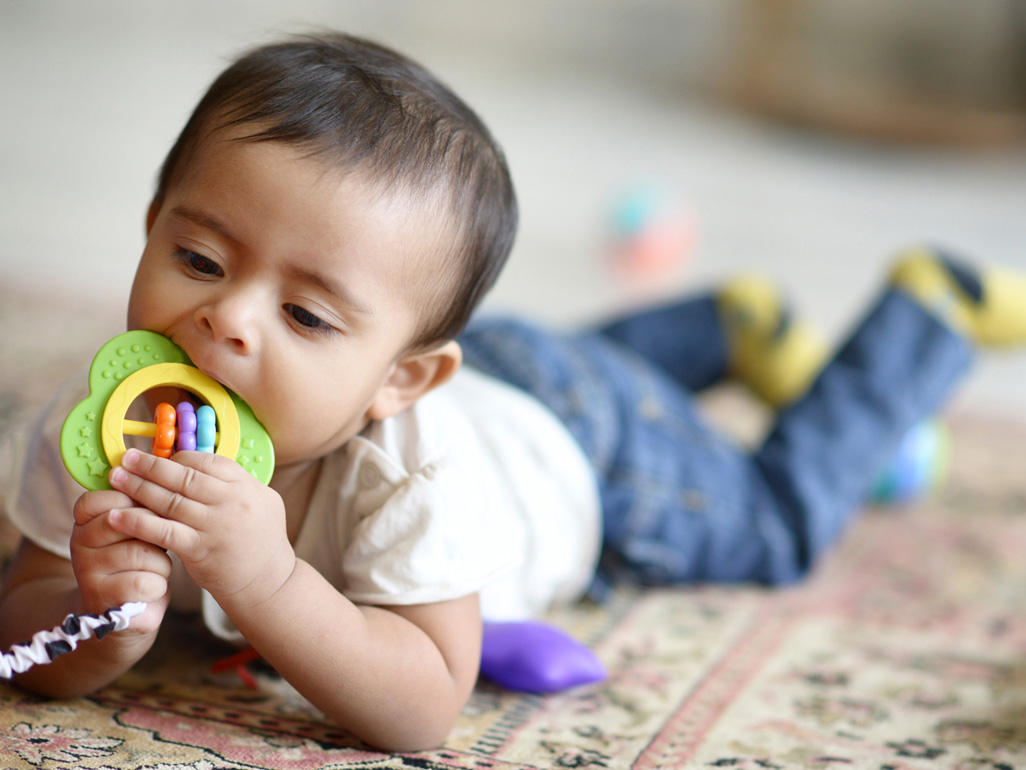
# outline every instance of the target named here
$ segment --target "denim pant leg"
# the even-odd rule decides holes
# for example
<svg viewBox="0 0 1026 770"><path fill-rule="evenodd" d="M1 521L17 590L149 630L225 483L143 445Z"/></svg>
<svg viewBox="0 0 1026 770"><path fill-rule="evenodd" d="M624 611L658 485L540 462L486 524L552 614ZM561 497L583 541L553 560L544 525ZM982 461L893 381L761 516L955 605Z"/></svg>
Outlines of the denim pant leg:
<svg viewBox="0 0 1026 770"><path fill-rule="evenodd" d="M706 293L681 301L626 315L608 322L596 329L599 333L629 348L657 365L692 392L698 392L726 379L728 368L728 346L714 294Z"/></svg>
<svg viewBox="0 0 1026 770"><path fill-rule="evenodd" d="M881 466L910 427L935 411L970 362L970 345L904 295L887 292L803 398L782 413L762 448L751 455L704 422L689 391L652 362L598 332L563 337L517 321L496 321L475 325L462 340L468 362L537 396L568 426L595 468L603 511L604 551L597 587L625 578L651 584L709 580L755 580L777 584L799 578L842 530Z"/></svg>
<svg viewBox="0 0 1026 770"><path fill-rule="evenodd" d="M642 356L596 332L562 336L513 318L476 321L460 340L466 362L535 396L567 426L595 470L603 517L603 556L593 595L600 597L609 583L624 580L654 584L713 578L744 577L742 570L719 574L717 564L738 564L721 553L721 545L731 549L748 542L743 492L752 466L749 456L705 422L689 390Z"/></svg>
<svg viewBox="0 0 1026 770"><path fill-rule="evenodd" d="M903 437L915 425L938 411L972 362L974 348L967 339L951 330L904 293L894 289L887 290L802 398L780 414L754 460L781 513L790 518L788 525L799 545L799 566L809 565L818 553L835 541L854 509L863 502L874 479L896 452Z"/></svg>

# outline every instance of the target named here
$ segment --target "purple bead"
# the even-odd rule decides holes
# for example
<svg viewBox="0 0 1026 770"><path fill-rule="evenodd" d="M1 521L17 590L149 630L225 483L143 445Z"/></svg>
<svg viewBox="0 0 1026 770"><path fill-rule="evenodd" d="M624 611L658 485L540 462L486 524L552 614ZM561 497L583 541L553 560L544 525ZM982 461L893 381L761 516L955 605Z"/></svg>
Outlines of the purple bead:
<svg viewBox="0 0 1026 770"><path fill-rule="evenodd" d="M176 451L190 451L196 449L196 414L193 406L190 402L184 401L176 406L177 434Z"/></svg>

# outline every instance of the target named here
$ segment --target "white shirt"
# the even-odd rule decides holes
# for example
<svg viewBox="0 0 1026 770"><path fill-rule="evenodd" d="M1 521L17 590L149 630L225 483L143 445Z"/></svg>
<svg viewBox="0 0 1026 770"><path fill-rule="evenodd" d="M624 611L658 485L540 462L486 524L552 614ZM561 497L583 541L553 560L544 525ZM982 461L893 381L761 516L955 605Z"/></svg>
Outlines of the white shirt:
<svg viewBox="0 0 1026 770"><path fill-rule="evenodd" d="M465 367L450 383L430 393L400 415L372 425L325 458L295 545L296 552L351 601L366 604L415 604L447 600L480 591L484 618L495 620L533 617L553 605L578 599L592 578L600 546L600 512L594 477L579 447L556 417L529 395ZM83 492L62 467L57 443L64 416L84 395L85 375L77 386L61 392L18 451L19 469L7 509L10 518L26 537L55 554L69 559L73 501ZM234 637L230 624L208 596L205 601L176 558L172 582L172 604L183 609L202 609L208 625L219 636Z"/></svg>

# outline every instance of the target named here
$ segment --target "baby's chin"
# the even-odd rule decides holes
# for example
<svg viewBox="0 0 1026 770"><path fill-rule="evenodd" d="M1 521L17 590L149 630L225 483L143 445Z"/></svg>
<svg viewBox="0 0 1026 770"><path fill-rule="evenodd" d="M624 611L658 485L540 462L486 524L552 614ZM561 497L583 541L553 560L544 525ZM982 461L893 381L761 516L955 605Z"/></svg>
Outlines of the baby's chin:
<svg viewBox="0 0 1026 770"><path fill-rule="evenodd" d="M294 468L317 462L338 449L353 436L346 433L323 437L319 440L313 439L309 432L297 435L293 425L285 431L277 430L277 426L265 424L274 446L276 468Z"/></svg>

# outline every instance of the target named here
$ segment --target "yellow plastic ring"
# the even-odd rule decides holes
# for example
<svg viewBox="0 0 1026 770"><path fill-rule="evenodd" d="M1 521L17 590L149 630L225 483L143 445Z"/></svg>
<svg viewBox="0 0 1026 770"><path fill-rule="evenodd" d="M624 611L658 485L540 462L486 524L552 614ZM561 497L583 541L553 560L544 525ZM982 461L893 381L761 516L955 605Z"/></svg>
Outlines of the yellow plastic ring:
<svg viewBox="0 0 1026 770"><path fill-rule="evenodd" d="M168 386L180 387L190 391L202 399L213 408L216 416L219 434L215 453L235 460L239 448L241 433L238 412L227 390L218 382L194 367L181 363L158 363L135 371L121 381L107 400L101 424L101 434L104 451L112 467L119 466L126 449L124 438L124 418L129 408L138 396L153 388Z"/></svg>

